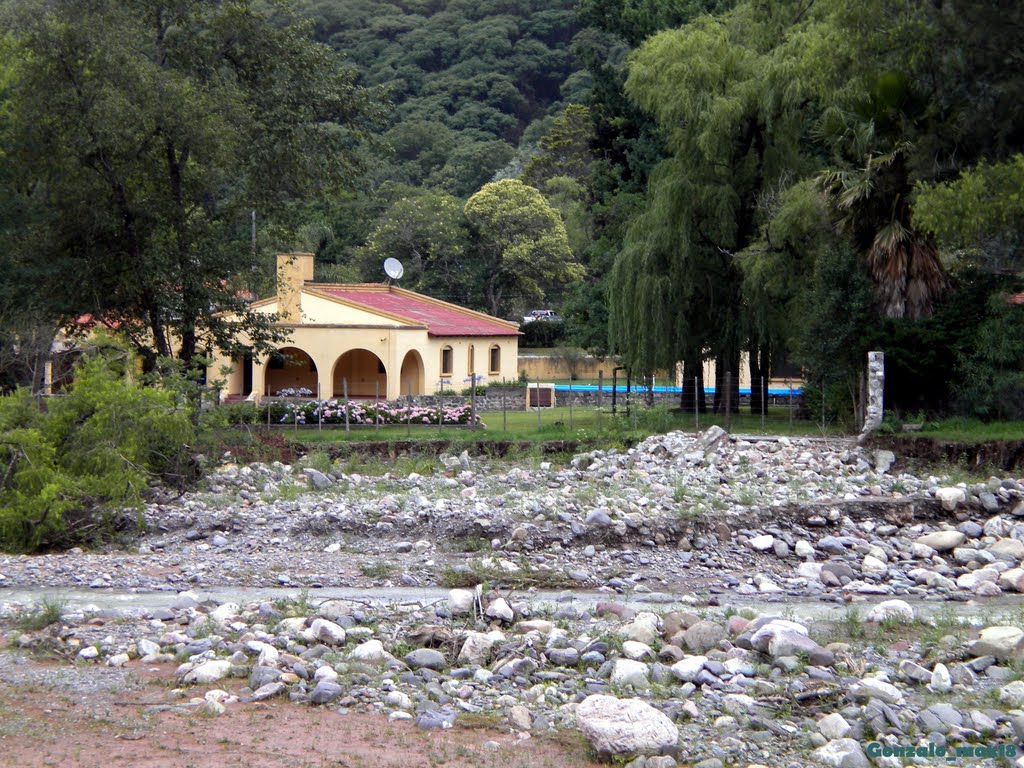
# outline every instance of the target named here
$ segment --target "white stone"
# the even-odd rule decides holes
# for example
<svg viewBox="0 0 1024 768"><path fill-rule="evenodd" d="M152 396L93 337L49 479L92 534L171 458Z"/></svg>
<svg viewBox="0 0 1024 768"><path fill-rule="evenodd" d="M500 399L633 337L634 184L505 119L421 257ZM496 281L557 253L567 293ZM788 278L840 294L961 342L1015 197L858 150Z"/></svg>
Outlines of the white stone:
<svg viewBox="0 0 1024 768"><path fill-rule="evenodd" d="M867 555L862 559L861 569L864 574L883 574L887 572L887 565L881 560L871 555Z"/></svg>
<svg viewBox="0 0 1024 768"><path fill-rule="evenodd" d="M611 696L596 694L586 698L576 709L577 726L597 753L604 755L617 756L654 755L661 754L675 749L679 738L676 726L666 715L639 699L621 699Z"/></svg>
<svg viewBox="0 0 1024 768"><path fill-rule="evenodd" d="M867 620L872 622L893 621L893 620L908 623L912 622L914 618L914 610L906 601L893 599L881 602L872 608L867 615Z"/></svg>
<svg viewBox="0 0 1024 768"><path fill-rule="evenodd" d="M344 628L337 624L326 619L316 618L312 623L309 629L311 633L317 641L325 645L334 646L344 645L346 641L346 632Z"/></svg>
<svg viewBox="0 0 1024 768"><path fill-rule="evenodd" d="M205 685L219 681L228 675L232 664L226 660L218 660L214 659L203 663L186 673L183 678L183 682L188 684Z"/></svg>
<svg viewBox="0 0 1024 768"><path fill-rule="evenodd" d="M648 665L642 662L621 658L614 661L610 679L611 684L622 688L629 686L639 689L649 687L649 675L650 671Z"/></svg>
<svg viewBox="0 0 1024 768"><path fill-rule="evenodd" d="M450 612L454 615L463 615L472 613L474 608L475 594L473 591L464 589L451 589L448 594L448 607Z"/></svg>
<svg viewBox="0 0 1024 768"><path fill-rule="evenodd" d="M922 544L938 552L943 552L955 549L963 544L967 539L966 535L959 531L951 530L930 533L920 537L914 542L917 544Z"/></svg>
<svg viewBox="0 0 1024 768"><path fill-rule="evenodd" d="M496 619L506 622L510 622L514 620L515 615L512 609L504 598L499 597L492 601L487 607L485 614L490 618Z"/></svg>
<svg viewBox="0 0 1024 768"><path fill-rule="evenodd" d="M845 738L852 728L850 724L838 713L832 713L817 721L817 727L819 732L829 740L840 739Z"/></svg>
<svg viewBox="0 0 1024 768"><path fill-rule="evenodd" d="M660 636L661 619L657 615L649 612L643 612L638 614L634 620L620 628L618 632L624 639L631 640L649 645L653 645Z"/></svg>
<svg viewBox="0 0 1024 768"><path fill-rule="evenodd" d="M411 698L405 693L398 691L391 691L386 694L384 701L385 705L391 707L402 710L411 710L413 706Z"/></svg>
<svg viewBox="0 0 1024 768"><path fill-rule="evenodd" d="M888 704L902 704L904 700L903 694L893 685L875 678L865 678L851 686L851 693L858 699L877 699Z"/></svg>
<svg viewBox="0 0 1024 768"><path fill-rule="evenodd" d="M314 680L318 682L322 680L329 682L335 682L339 676L336 670L329 666L323 666L318 668L314 674Z"/></svg>
<svg viewBox="0 0 1024 768"><path fill-rule="evenodd" d="M672 673L682 682L692 682L698 674L704 667L704 665L707 660L707 656L687 656L674 664L671 668Z"/></svg>
<svg viewBox="0 0 1024 768"><path fill-rule="evenodd" d="M472 665L483 665L487 663L494 645L504 637L501 633L483 633L470 631L465 634L465 639L458 656L458 663Z"/></svg>
<svg viewBox="0 0 1024 768"><path fill-rule="evenodd" d="M805 540L801 539L796 542L794 549L795 554L799 557L807 559L815 557L815 551L812 545Z"/></svg>
<svg viewBox="0 0 1024 768"><path fill-rule="evenodd" d="M936 492L936 497L940 502L944 510L950 512L954 511L958 505L966 502L966 493L964 489L956 487L947 487L945 488L939 488Z"/></svg>
<svg viewBox="0 0 1024 768"><path fill-rule="evenodd" d="M238 604L232 602L228 602L220 605L209 614L209 618L218 623L222 623L231 618L238 616L240 609Z"/></svg>
<svg viewBox="0 0 1024 768"><path fill-rule="evenodd" d="M1006 661L1011 659L1017 646L1024 638L1024 630L1013 626L995 626L982 629L978 639L969 645L970 652L976 656L993 655L998 661Z"/></svg>
<svg viewBox="0 0 1024 768"><path fill-rule="evenodd" d="M627 659L636 660L642 660L646 658L653 659L655 655L651 647L646 644L633 641L623 641L623 654Z"/></svg>
<svg viewBox="0 0 1024 768"><path fill-rule="evenodd" d="M772 548L775 541L774 536L767 534L752 537L748 542L750 547L757 551L763 552Z"/></svg>
<svg viewBox="0 0 1024 768"><path fill-rule="evenodd" d="M385 660L387 656L382 643L379 640L373 639L365 642L355 647L351 653L351 658L355 660L370 663L379 663Z"/></svg>
<svg viewBox="0 0 1024 768"><path fill-rule="evenodd" d="M799 576L808 580L816 581L820 579L821 571L822 573L823 563L807 562L802 562L797 567L796 571Z"/></svg>
<svg viewBox="0 0 1024 768"><path fill-rule="evenodd" d="M1009 591L1024 592L1024 569L1020 568L1012 568L1001 573L998 578L998 584L1003 589Z"/></svg>
<svg viewBox="0 0 1024 768"><path fill-rule="evenodd" d="M952 687L952 681L951 676L946 666L941 663L937 663L933 670L928 688L934 693L945 693L950 691Z"/></svg>
<svg viewBox="0 0 1024 768"><path fill-rule="evenodd" d="M1017 680L1004 685L998 694L999 701L1014 709L1018 709L1024 706L1024 681Z"/></svg>
<svg viewBox="0 0 1024 768"><path fill-rule="evenodd" d="M859 742L849 738L834 739L824 746L815 750L813 756L819 762L831 768L867 768L869 764L868 758L864 753Z"/></svg>

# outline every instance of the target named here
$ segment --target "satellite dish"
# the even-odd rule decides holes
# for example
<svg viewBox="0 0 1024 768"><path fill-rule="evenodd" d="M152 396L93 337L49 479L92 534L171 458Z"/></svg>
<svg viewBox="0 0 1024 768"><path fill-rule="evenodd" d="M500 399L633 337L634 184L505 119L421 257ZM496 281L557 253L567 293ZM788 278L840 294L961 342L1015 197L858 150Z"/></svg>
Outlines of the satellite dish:
<svg viewBox="0 0 1024 768"><path fill-rule="evenodd" d="M403 266L399 260L394 258L387 258L384 263L384 271L390 279L398 280L403 276L404 272Z"/></svg>

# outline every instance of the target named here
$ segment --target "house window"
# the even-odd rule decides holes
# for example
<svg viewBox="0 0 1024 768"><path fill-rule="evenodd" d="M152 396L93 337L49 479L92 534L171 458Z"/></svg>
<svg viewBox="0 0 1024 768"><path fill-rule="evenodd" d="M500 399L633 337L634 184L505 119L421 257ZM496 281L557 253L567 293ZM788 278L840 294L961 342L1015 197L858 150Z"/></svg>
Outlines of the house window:
<svg viewBox="0 0 1024 768"><path fill-rule="evenodd" d="M474 345L470 344L468 348L467 361L467 376L473 376L475 372L475 362Z"/></svg>
<svg viewBox="0 0 1024 768"><path fill-rule="evenodd" d="M453 371L453 350L451 346L442 347L441 354L441 376L451 376Z"/></svg>
<svg viewBox="0 0 1024 768"><path fill-rule="evenodd" d="M500 373L501 357L501 348L497 345L493 345L489 351L489 373L492 375L496 375Z"/></svg>

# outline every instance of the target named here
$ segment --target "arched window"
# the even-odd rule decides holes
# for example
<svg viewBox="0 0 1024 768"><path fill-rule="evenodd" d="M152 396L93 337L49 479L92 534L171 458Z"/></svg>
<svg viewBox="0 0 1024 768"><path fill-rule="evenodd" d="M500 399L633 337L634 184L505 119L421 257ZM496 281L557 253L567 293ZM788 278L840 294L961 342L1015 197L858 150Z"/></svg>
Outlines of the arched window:
<svg viewBox="0 0 1024 768"><path fill-rule="evenodd" d="M501 348L497 345L493 345L489 351L489 374L496 375L500 373L501 361Z"/></svg>
<svg viewBox="0 0 1024 768"><path fill-rule="evenodd" d="M444 346L441 351L441 376L451 376L453 372L453 350L451 346Z"/></svg>
<svg viewBox="0 0 1024 768"><path fill-rule="evenodd" d="M475 373L475 354L474 345L470 344L468 347L467 362L467 375L472 377Z"/></svg>

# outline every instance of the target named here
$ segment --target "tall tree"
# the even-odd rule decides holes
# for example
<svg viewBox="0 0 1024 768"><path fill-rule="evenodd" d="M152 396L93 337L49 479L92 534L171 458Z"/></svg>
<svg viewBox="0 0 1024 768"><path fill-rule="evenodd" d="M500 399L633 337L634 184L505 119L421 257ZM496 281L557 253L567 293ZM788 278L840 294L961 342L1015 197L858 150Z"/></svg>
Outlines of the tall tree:
<svg viewBox="0 0 1024 768"><path fill-rule="evenodd" d="M21 266L39 276L35 285L56 314L70 320L83 313L116 320L149 362L175 355L188 364L206 347L231 348L243 328L258 347L274 337L273 329L238 297L230 277L250 269L255 258L247 244L249 210L258 209L264 217L284 208L289 200L341 190L351 183L358 170L354 145L380 111L378 96L356 85L354 76L327 47L311 42L304 26L275 26L248 0L214 3L189 0L68 0L58 3L20 0L11 18L19 63L12 86L13 137L10 158L20 172L18 184L40 202L49 218L24 238ZM240 321L230 325L216 310L230 310Z"/></svg>
<svg viewBox="0 0 1024 768"><path fill-rule="evenodd" d="M584 268L575 261L569 245L565 227L558 212L551 207L538 190L514 179L504 179L486 185L465 204L465 214L475 236L475 249L483 277L485 297L489 311L494 314L504 311L523 311L528 304L542 302L548 291L583 276Z"/></svg>
<svg viewBox="0 0 1024 768"><path fill-rule="evenodd" d="M655 367L671 368L681 359L688 386L683 393L683 406L691 408L704 387L690 385L707 353L716 358L718 375L737 372L741 353L749 337L736 254L750 247L761 235L760 202L764 194L800 165L799 149L807 117L799 90L786 81L774 50L797 15L794 4L778 3L767 6L743 5L719 18L703 17L678 30L662 32L649 39L632 57L626 92L659 120L672 156L658 165L650 177L647 208L631 227L612 273L610 329L617 347L634 367L646 372ZM768 367L767 356L754 349L750 359ZM721 397L725 387L716 386L716 397Z"/></svg>

